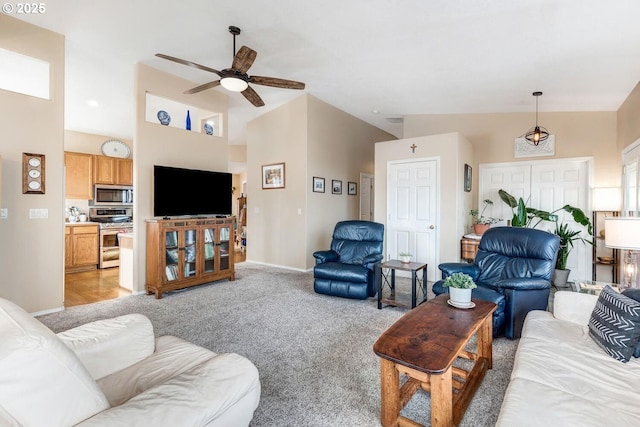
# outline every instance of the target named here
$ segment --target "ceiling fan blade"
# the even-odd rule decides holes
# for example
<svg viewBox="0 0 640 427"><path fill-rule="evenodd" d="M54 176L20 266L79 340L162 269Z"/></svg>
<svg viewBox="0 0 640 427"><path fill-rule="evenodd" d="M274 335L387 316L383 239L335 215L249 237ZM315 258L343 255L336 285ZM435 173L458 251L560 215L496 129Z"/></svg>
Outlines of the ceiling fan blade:
<svg viewBox="0 0 640 427"><path fill-rule="evenodd" d="M242 46L236 54L233 61L232 68L241 72L242 73L246 73L253 63L257 55L257 52L246 46Z"/></svg>
<svg viewBox="0 0 640 427"><path fill-rule="evenodd" d="M158 53L154 56L168 60L199 69L206 71L211 72L220 76L221 72L206 66L202 65L189 61L163 54Z"/></svg>
<svg viewBox="0 0 640 427"><path fill-rule="evenodd" d="M258 76L250 76L250 82L256 84L275 87L282 88L293 89L297 89L301 90L305 88L305 83L289 80L270 77Z"/></svg>
<svg viewBox="0 0 640 427"><path fill-rule="evenodd" d="M258 94L249 86L245 90L241 92L247 100L249 100L254 106L258 107L265 106L264 102Z"/></svg>
<svg viewBox="0 0 640 427"><path fill-rule="evenodd" d="M211 88L216 87L220 85L220 80L216 80L208 83L203 84L183 92L185 94L194 94L205 90Z"/></svg>

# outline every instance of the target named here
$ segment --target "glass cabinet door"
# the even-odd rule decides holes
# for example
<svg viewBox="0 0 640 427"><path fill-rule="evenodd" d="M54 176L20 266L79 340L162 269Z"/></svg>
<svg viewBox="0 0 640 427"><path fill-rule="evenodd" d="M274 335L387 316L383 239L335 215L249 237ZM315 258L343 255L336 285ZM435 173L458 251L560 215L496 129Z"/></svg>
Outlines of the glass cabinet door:
<svg viewBox="0 0 640 427"><path fill-rule="evenodd" d="M197 240L196 235L197 237L196 229L186 229L185 232L185 237L184 248L185 252L184 271L184 278L192 277L196 275L196 268Z"/></svg>
<svg viewBox="0 0 640 427"><path fill-rule="evenodd" d="M215 270L215 229L211 228L204 228L204 273L213 273Z"/></svg>
<svg viewBox="0 0 640 427"><path fill-rule="evenodd" d="M179 273L179 255L178 234L178 230L170 230L165 232L165 281L172 281L178 279Z"/></svg>
<svg viewBox="0 0 640 427"><path fill-rule="evenodd" d="M220 261L220 270L229 270L229 262L230 240L230 227L220 227L219 229L220 237L219 235Z"/></svg>

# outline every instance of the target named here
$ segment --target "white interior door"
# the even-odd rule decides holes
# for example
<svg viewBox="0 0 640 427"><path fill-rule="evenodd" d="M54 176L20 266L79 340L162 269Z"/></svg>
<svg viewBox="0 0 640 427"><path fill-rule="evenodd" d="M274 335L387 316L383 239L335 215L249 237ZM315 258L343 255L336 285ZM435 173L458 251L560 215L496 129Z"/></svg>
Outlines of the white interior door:
<svg viewBox="0 0 640 427"><path fill-rule="evenodd" d="M367 221L373 221L374 215L374 196L373 198L374 190L373 192L374 184L374 176L370 174L360 173L360 219Z"/></svg>
<svg viewBox="0 0 640 427"><path fill-rule="evenodd" d="M414 261L427 263L427 277L430 281L435 280L437 261L437 233L438 173L436 160L427 160L414 162L390 163L388 168L387 207L388 218L387 223L387 259L398 259L398 252L408 252L412 254Z"/></svg>
<svg viewBox="0 0 640 427"><path fill-rule="evenodd" d="M503 164L480 165L479 201L489 198L494 202L490 215L488 209L485 215L504 219L499 225L506 225L512 216L512 210L498 197L498 190L503 189L516 198L523 197L527 206L551 212L567 204L582 209L587 216L592 215L589 209L590 161L583 159L563 159L559 160L534 161ZM571 271L570 280L591 279L592 247L578 242L570 254L567 265ZM561 221L569 224L570 229L583 229L583 237L589 238L584 227L575 223L569 213L562 210L557 212ZM553 224L542 222L536 227L553 232Z"/></svg>

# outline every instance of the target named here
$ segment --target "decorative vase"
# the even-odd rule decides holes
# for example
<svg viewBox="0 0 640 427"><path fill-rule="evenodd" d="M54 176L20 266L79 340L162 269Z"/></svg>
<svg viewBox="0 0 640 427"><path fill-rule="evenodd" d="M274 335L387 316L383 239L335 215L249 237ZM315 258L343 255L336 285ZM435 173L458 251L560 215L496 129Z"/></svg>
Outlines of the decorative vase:
<svg viewBox="0 0 640 427"><path fill-rule="evenodd" d="M490 228L490 225L488 224L474 224L473 223L474 233L478 235L482 235L484 232Z"/></svg>
<svg viewBox="0 0 640 427"><path fill-rule="evenodd" d="M452 303L462 306L466 306L470 305L471 301L472 289L466 289L451 287L449 287L449 292Z"/></svg>
<svg viewBox="0 0 640 427"><path fill-rule="evenodd" d="M401 262L406 264L411 262L411 256L409 255L405 255L407 256L399 256L399 258Z"/></svg>
<svg viewBox="0 0 640 427"><path fill-rule="evenodd" d="M187 110L186 123L186 130L191 130L191 121L190 114L189 110Z"/></svg>
<svg viewBox="0 0 640 427"><path fill-rule="evenodd" d="M568 287L567 281L571 270L569 269L559 270L561 269L556 269L555 268L554 273L552 280L553 283L556 288L564 288Z"/></svg>
<svg viewBox="0 0 640 427"><path fill-rule="evenodd" d="M171 118L169 114L165 111L164 110L161 110L157 112L157 117L161 124L167 126L165 125L169 125Z"/></svg>

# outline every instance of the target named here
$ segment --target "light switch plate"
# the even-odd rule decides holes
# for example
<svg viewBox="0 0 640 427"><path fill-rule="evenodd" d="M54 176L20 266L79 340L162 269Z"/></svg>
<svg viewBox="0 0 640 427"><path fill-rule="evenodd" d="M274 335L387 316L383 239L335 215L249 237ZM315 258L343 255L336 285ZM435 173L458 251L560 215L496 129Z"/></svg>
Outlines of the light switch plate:
<svg viewBox="0 0 640 427"><path fill-rule="evenodd" d="M45 209L29 209L29 219L48 219L48 209L44 208Z"/></svg>

